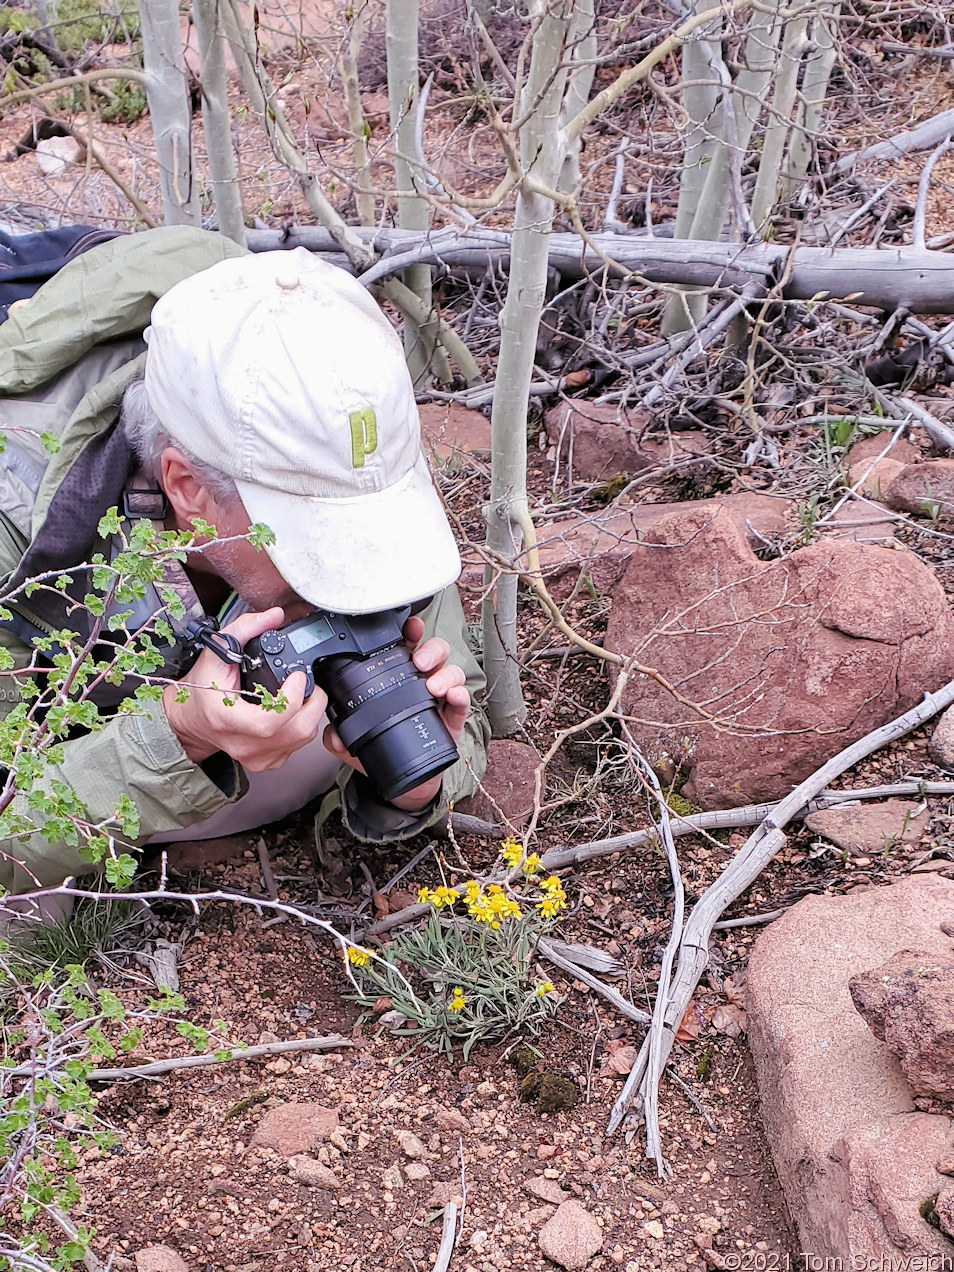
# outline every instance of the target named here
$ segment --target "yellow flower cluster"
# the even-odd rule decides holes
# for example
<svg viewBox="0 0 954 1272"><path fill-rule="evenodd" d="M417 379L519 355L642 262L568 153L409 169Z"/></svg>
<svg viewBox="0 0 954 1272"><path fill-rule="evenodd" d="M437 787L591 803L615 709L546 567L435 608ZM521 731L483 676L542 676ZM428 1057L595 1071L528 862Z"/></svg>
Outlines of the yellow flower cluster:
<svg viewBox="0 0 954 1272"><path fill-rule="evenodd" d="M493 930L499 930L503 920L510 918L518 919L523 916L518 903L507 896L499 885L490 884L485 892L476 881L470 880L466 886L465 902L469 915L477 922L486 922Z"/></svg>
<svg viewBox="0 0 954 1272"><path fill-rule="evenodd" d="M447 1008L451 1012L456 1013L463 1009L466 1003L466 999L460 987L455 987L451 1001Z"/></svg>
<svg viewBox="0 0 954 1272"><path fill-rule="evenodd" d="M501 843L500 855L511 869L515 869L522 864L523 873L529 877L536 873L541 864L541 857L536 853L530 853L524 859L524 849L514 838L508 838Z"/></svg>
<svg viewBox="0 0 954 1272"><path fill-rule="evenodd" d="M554 991L554 986L552 982L548 980L538 983L535 992L537 997L541 998Z"/></svg>
<svg viewBox="0 0 954 1272"><path fill-rule="evenodd" d="M360 967L367 966L370 962L371 957L370 952L362 947L356 946L349 946L347 950L347 962L353 966Z"/></svg>
<svg viewBox="0 0 954 1272"><path fill-rule="evenodd" d="M559 912L567 907L567 901L566 894L558 877L553 874L546 879L539 882L538 886L543 896L541 900L536 903L536 907L543 918L555 918Z"/></svg>
<svg viewBox="0 0 954 1272"><path fill-rule="evenodd" d="M501 843L500 855L511 869L519 865L523 857L523 847L514 838L508 838Z"/></svg>
<svg viewBox="0 0 954 1272"><path fill-rule="evenodd" d="M439 909L445 906L453 906L460 899L455 889L443 885L433 890L423 886L419 891L418 896L419 902L432 904L435 908Z"/></svg>

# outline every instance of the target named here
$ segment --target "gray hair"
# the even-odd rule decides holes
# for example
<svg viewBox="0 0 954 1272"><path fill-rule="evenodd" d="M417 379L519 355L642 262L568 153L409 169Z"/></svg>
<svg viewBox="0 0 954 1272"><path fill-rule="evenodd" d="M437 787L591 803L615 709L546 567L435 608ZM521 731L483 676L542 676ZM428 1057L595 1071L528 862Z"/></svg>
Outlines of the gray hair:
<svg viewBox="0 0 954 1272"><path fill-rule="evenodd" d="M180 441L169 434L148 401L143 380L139 378L128 386L123 396L120 424L143 469L152 480L160 482L160 462L162 453L167 446L175 446L188 461L198 482L211 494L217 504L225 509L240 498L232 478L217 468L199 459Z"/></svg>

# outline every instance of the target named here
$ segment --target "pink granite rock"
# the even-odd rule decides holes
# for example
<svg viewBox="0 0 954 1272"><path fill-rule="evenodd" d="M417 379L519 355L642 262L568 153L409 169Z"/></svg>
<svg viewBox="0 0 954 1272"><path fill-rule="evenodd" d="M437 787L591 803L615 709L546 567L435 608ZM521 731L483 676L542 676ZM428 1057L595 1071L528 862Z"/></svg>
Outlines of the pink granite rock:
<svg viewBox="0 0 954 1272"><path fill-rule="evenodd" d="M316 1142L326 1139L338 1126L339 1120L336 1112L316 1103L303 1102L281 1104L267 1112L260 1121L252 1137L251 1144L275 1149L284 1156L289 1157L308 1152Z"/></svg>
<svg viewBox="0 0 954 1272"><path fill-rule="evenodd" d="M747 976L748 1039L756 1065L762 1116L777 1170L799 1238L798 1249L850 1262L853 1257L951 1254L950 1244L920 1216L919 1206L945 1183L935 1163L952 1155L951 1119L915 1111L910 1087L890 1047L876 1039L854 1007L848 986L852 977L877 967L899 948L918 948L940 958L950 956L951 941L940 928L954 910L954 883L933 875L912 877L890 887L854 890L846 895L804 898L762 934L753 949Z"/></svg>
<svg viewBox="0 0 954 1272"><path fill-rule="evenodd" d="M855 1006L879 1040L885 1042L898 1057L904 1073L914 1092L954 1102L954 957L904 949L878 967L852 977L849 990Z"/></svg>
<svg viewBox="0 0 954 1272"><path fill-rule="evenodd" d="M736 521L725 511L688 504L643 535L615 592L605 643L608 649L653 668L673 689L646 674L631 677L622 697L622 708L639 722L629 726L644 754L663 771L673 766L686 774L685 796L705 810L780 798L842 748L898 715L954 677L954 621L935 573L911 554L847 540L819 543L770 561L758 560Z"/></svg>
<svg viewBox="0 0 954 1272"><path fill-rule="evenodd" d="M538 1238L541 1249L546 1256L570 1272L583 1268L601 1249L603 1242L603 1232L597 1220L575 1199L563 1202L540 1231Z"/></svg>

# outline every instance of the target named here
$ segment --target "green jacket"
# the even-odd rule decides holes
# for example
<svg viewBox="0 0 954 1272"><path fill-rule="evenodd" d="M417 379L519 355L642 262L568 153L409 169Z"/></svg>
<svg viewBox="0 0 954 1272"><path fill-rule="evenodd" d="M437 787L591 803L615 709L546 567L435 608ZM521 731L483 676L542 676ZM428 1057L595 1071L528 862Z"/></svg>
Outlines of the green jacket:
<svg viewBox="0 0 954 1272"><path fill-rule="evenodd" d="M117 238L73 260L0 327L0 431L11 429L0 462L0 577L10 577L43 524L53 497L88 444L107 435L116 422L124 389L142 373L145 347L140 335L148 323L153 303L178 281L244 250L219 235L184 227L170 227ZM131 797L141 818L138 843L201 822L246 789L240 767L220 786L187 757L158 705L153 714L117 715L96 732L70 739L62 746L62 762L46 767L43 783L64 782L76 792L92 824L111 818L123 793ZM417 818L378 801L367 781L345 769L338 782L344 821L356 837L371 842L411 836L441 817L447 805L472 793L484 771L487 725L481 709L473 708L460 745L461 760L445 773L440 801ZM37 832L24 841L0 840L0 886L15 893L54 883L92 870L67 843L50 843ZM452 661L464 668L472 695L483 690L486 680L467 643L466 625L456 588L438 595L423 615L428 635L441 635L450 645ZM10 650L18 667L28 665L31 650L9 631L0 626L0 645ZM19 700L12 681L0 676L0 717ZM50 429L62 439L58 453L48 460L38 435ZM14 807L37 823L42 814L27 809L25 797L18 795Z"/></svg>

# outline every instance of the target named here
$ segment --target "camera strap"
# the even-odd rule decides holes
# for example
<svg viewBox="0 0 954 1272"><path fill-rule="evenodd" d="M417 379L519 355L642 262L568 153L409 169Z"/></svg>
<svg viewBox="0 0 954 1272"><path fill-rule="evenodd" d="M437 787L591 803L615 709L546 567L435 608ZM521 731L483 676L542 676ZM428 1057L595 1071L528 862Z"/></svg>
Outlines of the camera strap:
<svg viewBox="0 0 954 1272"><path fill-rule="evenodd" d="M190 621L186 629L186 634L196 648L206 648L226 664L239 667L244 674L258 669L263 664L261 659L252 657L244 652L235 637L219 630L218 620L213 617L206 616L199 620Z"/></svg>

